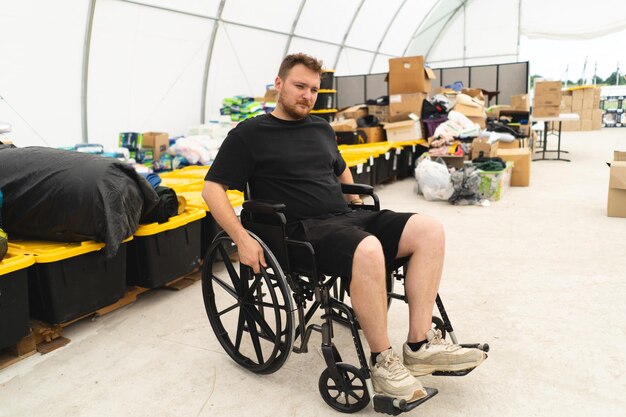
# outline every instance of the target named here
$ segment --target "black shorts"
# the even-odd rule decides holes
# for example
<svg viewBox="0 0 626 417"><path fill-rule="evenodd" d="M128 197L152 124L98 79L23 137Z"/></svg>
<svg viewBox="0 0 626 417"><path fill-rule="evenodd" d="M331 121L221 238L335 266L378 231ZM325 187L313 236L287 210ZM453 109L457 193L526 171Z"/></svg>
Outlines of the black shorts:
<svg viewBox="0 0 626 417"><path fill-rule="evenodd" d="M373 235L381 242L387 267L396 259L401 235L408 220L414 213L401 213L385 210L374 212L362 210L359 210L323 219L310 219L304 220L288 228L289 237L298 240L304 240L311 243L315 251L315 256L318 272L328 275L339 276L347 280L345 284L348 289L351 276L353 257L357 247L364 238Z"/></svg>

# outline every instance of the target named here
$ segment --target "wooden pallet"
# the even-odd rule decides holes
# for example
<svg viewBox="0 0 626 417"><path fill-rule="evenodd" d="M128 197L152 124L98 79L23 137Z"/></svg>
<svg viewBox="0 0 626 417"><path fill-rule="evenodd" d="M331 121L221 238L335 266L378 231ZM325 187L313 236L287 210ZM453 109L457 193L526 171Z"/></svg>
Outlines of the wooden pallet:
<svg viewBox="0 0 626 417"><path fill-rule="evenodd" d="M123 298L112 304L64 323L54 325L36 320L31 320L31 332L15 344L4 349L0 350L0 370L7 367L38 352L44 354L51 352L70 343L70 339L63 336L63 329L79 321L89 318L94 319L103 316L135 302L140 295L151 289L135 286L127 288ZM202 278L199 269L187 275L180 277L169 282L162 288L178 291L188 287Z"/></svg>
<svg viewBox="0 0 626 417"><path fill-rule="evenodd" d="M5 368L19 361L36 353L37 352L36 347L35 336L33 332L32 332L20 340L13 345L1 350L0 351L0 370Z"/></svg>

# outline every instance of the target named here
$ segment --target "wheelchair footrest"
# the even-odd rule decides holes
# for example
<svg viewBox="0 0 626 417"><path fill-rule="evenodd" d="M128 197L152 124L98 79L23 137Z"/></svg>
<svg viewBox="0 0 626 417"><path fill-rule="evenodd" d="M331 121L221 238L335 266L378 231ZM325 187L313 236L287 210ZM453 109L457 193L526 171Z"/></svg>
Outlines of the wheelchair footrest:
<svg viewBox="0 0 626 417"><path fill-rule="evenodd" d="M427 394L428 395L416 401L408 403L404 400L398 400L394 398L380 395L375 395L373 399L374 405L374 411L396 416L404 412L410 411L433 397L438 393L438 389L425 387Z"/></svg>

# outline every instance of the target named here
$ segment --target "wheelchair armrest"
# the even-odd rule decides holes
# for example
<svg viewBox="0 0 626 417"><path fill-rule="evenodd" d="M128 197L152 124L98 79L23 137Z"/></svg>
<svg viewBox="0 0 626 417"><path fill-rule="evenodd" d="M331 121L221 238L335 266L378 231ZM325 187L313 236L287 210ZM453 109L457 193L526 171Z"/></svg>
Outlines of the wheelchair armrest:
<svg viewBox="0 0 626 417"><path fill-rule="evenodd" d="M342 192L345 194L352 194L367 195L374 196L374 187L370 185L364 184L346 184L342 183L341 186Z"/></svg>
<svg viewBox="0 0 626 417"><path fill-rule="evenodd" d="M284 211L286 207L285 204L272 201L268 200L263 200L260 199L256 200L248 200L243 203L243 209L253 213L270 214Z"/></svg>

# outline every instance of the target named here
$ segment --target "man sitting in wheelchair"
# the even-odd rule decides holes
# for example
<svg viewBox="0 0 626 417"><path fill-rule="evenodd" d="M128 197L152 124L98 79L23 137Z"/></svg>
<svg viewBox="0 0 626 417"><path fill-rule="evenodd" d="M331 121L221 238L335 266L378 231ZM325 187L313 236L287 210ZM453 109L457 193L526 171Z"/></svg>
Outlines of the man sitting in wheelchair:
<svg viewBox="0 0 626 417"><path fill-rule="evenodd" d="M272 113L246 120L230 131L205 179L205 186L202 194L214 218L237 245L240 262L250 267L258 274L261 266L266 266L263 248L243 228L232 208L225 191L229 188L244 190L248 184L256 199L266 199L285 203L288 237L310 242L314 249L318 269L342 276L349 291L351 304L371 351L370 372L375 392L410 402L424 398L427 394L417 377L434 373L470 370L478 366L487 356L481 349L461 346L442 339L440 332L433 330L431 318L442 274L445 240L442 225L437 220L423 215L382 210L376 212L350 209L356 204L363 204L358 195L343 195L340 183L353 184L352 174L338 151L333 130L325 120L309 113L315 103L320 85L321 61L304 54L292 54L284 58L275 81L275 87L278 93L277 106ZM401 359L392 349L387 330L387 304L386 267L396 258L408 258L405 281L405 291L409 309L409 328Z"/></svg>

